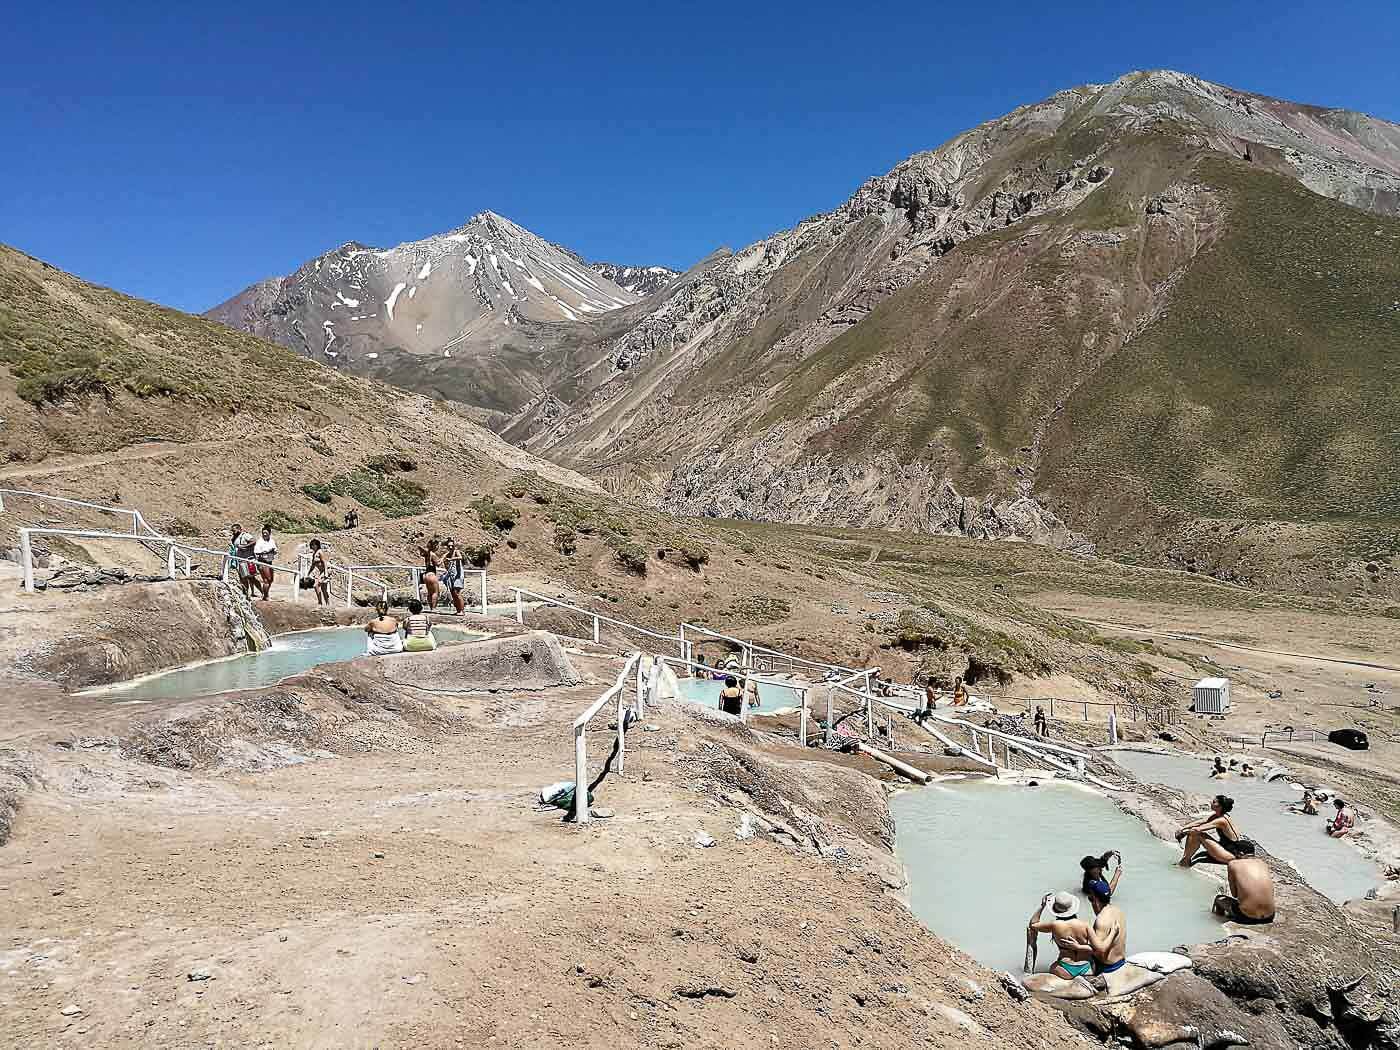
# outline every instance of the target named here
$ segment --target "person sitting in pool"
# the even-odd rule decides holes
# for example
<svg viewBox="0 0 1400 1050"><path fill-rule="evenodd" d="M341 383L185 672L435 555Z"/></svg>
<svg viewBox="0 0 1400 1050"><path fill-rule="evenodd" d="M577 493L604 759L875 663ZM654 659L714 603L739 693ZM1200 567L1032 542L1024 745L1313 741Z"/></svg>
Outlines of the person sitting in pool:
<svg viewBox="0 0 1400 1050"><path fill-rule="evenodd" d="M1109 883L1100 878L1085 881L1084 889L1095 917L1089 932L1089 941L1092 952L1094 973L1098 975L1106 975L1121 969L1126 963L1126 919L1119 907L1111 903L1113 890Z"/></svg>
<svg viewBox="0 0 1400 1050"><path fill-rule="evenodd" d="M438 647L432 628L432 622L429 616L423 612L423 603L417 599L413 599L408 604L409 615L403 623L404 633L403 652L433 651Z"/></svg>
<svg viewBox="0 0 1400 1050"><path fill-rule="evenodd" d="M1240 774L1242 778L1253 778L1257 776L1250 764L1246 762L1242 766Z"/></svg>
<svg viewBox="0 0 1400 1050"><path fill-rule="evenodd" d="M1303 798L1300 804L1294 805L1289 807L1289 811L1306 815L1318 815L1319 812L1315 795L1310 789L1305 789Z"/></svg>
<svg viewBox="0 0 1400 1050"><path fill-rule="evenodd" d="M382 599L375 604L376 617L365 625L367 637L367 655L389 655L403 652L403 641L399 633L400 625L397 619L389 614L388 602Z"/></svg>
<svg viewBox="0 0 1400 1050"><path fill-rule="evenodd" d="M1355 814L1339 796L1332 801L1336 811L1335 816L1326 824L1326 831L1329 836L1334 838L1343 837L1355 829Z"/></svg>
<svg viewBox="0 0 1400 1050"><path fill-rule="evenodd" d="M739 687L738 680L734 675L729 675L724 678L724 685L719 694L719 709L725 713L738 717L742 717L744 691Z"/></svg>
<svg viewBox="0 0 1400 1050"><path fill-rule="evenodd" d="M1085 856L1080 862L1083 873L1082 887L1087 894L1090 883L1096 881L1106 881L1111 893L1116 891L1122 873L1123 865L1121 854L1111 849L1100 856ZM1112 859L1117 859L1117 866L1111 878L1106 878L1105 869Z"/></svg>
<svg viewBox="0 0 1400 1050"><path fill-rule="evenodd" d="M1227 865L1229 893L1216 896L1213 907L1215 913L1239 924L1266 924L1274 921L1276 912L1273 880L1267 862L1252 856L1232 860Z"/></svg>
<svg viewBox="0 0 1400 1050"><path fill-rule="evenodd" d="M1059 956L1047 972L1067 980L1088 976L1093 970L1092 950L1089 942L1090 932L1088 923L1078 918L1079 900L1070 893L1061 892L1053 894L1046 894L1027 925L1028 962L1033 964L1034 948L1040 934L1049 932L1059 952ZM1048 920L1042 919L1043 910L1049 905L1054 918Z"/></svg>
<svg viewBox="0 0 1400 1050"><path fill-rule="evenodd" d="M1176 841L1184 841L1183 852L1179 865L1187 867L1204 860L1225 864L1239 856L1253 855L1253 844L1241 835L1229 816L1234 804L1233 799L1218 794L1212 801L1210 814L1198 821L1186 825L1176 831ZM1204 855L1198 858L1197 850L1204 850ZM1216 831L1216 838L1209 835L1211 830Z"/></svg>
<svg viewBox="0 0 1400 1050"><path fill-rule="evenodd" d="M1223 758L1216 756L1213 763L1213 767L1209 775L1212 778L1221 779L1230 778L1230 773Z"/></svg>

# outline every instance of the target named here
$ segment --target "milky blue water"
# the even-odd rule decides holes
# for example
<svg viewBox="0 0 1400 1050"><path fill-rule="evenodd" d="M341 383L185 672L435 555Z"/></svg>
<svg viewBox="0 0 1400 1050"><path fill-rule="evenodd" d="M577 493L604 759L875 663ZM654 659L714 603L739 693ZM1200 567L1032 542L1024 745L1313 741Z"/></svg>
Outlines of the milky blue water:
<svg viewBox="0 0 1400 1050"><path fill-rule="evenodd" d="M1124 871L1115 898L1127 920L1129 953L1162 950L1219 939L1225 932L1210 908L1222 884L1201 873L1177 867L1179 851L1155 837L1140 820L1123 812L1108 798L1071 785L1050 782L1036 788L978 780L941 782L896 794L889 805L896 823L896 854L908 873L910 909L927 927L989 967L1019 975L1024 963L1026 925L1045 893L1066 890L1081 898L1080 917L1092 922L1092 912L1082 892L1080 858L1115 849L1124 855ZM1048 970L1058 954L1047 936L1041 936L1037 971Z"/></svg>
<svg viewBox="0 0 1400 1050"><path fill-rule="evenodd" d="M1314 889L1338 902L1364 897L1368 890L1383 881L1379 870L1350 843L1328 837L1322 829L1331 809L1330 804L1320 807L1329 813L1312 817L1289 812L1288 806L1300 802L1302 795L1280 779L1269 783L1260 778L1214 780L1209 777L1210 761L1183 756L1129 751L1112 751L1111 757L1141 780L1204 796L1224 794L1236 801L1231 815L1241 834L1259 843L1271 854L1289 862Z"/></svg>
<svg viewBox="0 0 1400 1050"><path fill-rule="evenodd" d="M319 665L349 660L365 655L366 636L362 627L352 626L301 631L275 636L269 650L189 665L132 681L89 691L87 695L96 695L116 700L171 700L266 686ZM454 627L438 625L433 630L440 644L455 644L488 636Z"/></svg>
<svg viewBox="0 0 1400 1050"><path fill-rule="evenodd" d="M749 710L761 713L770 712L778 708L800 706L801 700L800 691L791 687L758 683L759 705ZM719 694L724 685L723 681L703 678L679 678L681 697L717 709Z"/></svg>

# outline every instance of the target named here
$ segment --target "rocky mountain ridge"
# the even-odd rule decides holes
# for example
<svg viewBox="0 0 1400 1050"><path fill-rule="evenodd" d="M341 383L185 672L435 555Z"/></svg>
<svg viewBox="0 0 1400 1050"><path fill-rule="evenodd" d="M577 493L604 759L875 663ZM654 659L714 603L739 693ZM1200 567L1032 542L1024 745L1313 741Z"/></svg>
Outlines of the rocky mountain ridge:
<svg viewBox="0 0 1400 1050"><path fill-rule="evenodd" d="M595 262L590 265L593 270L629 292L645 297L658 292L678 276L681 272L662 266L635 267L606 262Z"/></svg>

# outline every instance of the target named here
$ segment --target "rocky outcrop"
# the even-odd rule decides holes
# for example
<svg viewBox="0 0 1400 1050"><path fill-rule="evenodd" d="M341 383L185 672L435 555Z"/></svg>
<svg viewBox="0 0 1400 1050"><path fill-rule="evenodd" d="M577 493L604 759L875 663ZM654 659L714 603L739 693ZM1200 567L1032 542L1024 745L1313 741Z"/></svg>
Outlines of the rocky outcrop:
<svg viewBox="0 0 1400 1050"><path fill-rule="evenodd" d="M787 466L759 457L737 456L729 450L713 453L677 468L656 502L666 510L688 515L864 527L874 526L990 540L1028 541L1076 552L1093 553L1094 545L1030 495L1021 493L993 494L978 497L961 494L952 480L920 464L904 465L891 461L861 464L837 463L830 459L799 461Z"/></svg>
<svg viewBox="0 0 1400 1050"><path fill-rule="evenodd" d="M408 684L428 691L457 692L484 690L537 690L578 684L583 680L564 652L557 637L545 631L532 631L516 636L490 639L453 646L428 653L415 653L373 658L371 666L389 682Z"/></svg>
<svg viewBox="0 0 1400 1050"><path fill-rule="evenodd" d="M236 647L241 646L251 652L263 651L271 647L271 638L250 599L237 587L229 583L221 583L216 593L223 609L231 640Z"/></svg>

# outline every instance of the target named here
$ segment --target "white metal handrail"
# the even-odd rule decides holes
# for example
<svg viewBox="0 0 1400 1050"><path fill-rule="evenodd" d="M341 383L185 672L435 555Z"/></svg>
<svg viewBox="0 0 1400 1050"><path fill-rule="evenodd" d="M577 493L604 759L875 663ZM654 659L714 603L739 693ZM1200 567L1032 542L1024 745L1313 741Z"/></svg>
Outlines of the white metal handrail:
<svg viewBox="0 0 1400 1050"><path fill-rule="evenodd" d="M810 660L733 636L727 635L709 628L689 622L682 622L679 631L679 637L688 647L692 644L685 637L687 631L695 632L716 640L721 640L739 646L746 655L746 663L753 665L755 654L762 654L771 658L779 658L787 661L790 669L798 665L820 670L824 673L848 674L856 669L826 662Z"/></svg>
<svg viewBox="0 0 1400 1050"><path fill-rule="evenodd" d="M616 701L616 740L619 775L623 773L625 765L625 738L628 708L624 700L629 675L635 678L637 721L645 717L644 689L640 663L643 654L639 651L631 654L613 686L600 695L572 724L575 754L574 819L577 824L587 824L591 819L588 797L587 743L586 732L588 723L611 701Z"/></svg>
<svg viewBox="0 0 1400 1050"><path fill-rule="evenodd" d="M806 704L806 692L812 687L809 683L795 682L790 679L783 679L756 672L749 668L741 668L731 671L697 662L681 657L657 657L662 662L668 665L703 670L713 675L723 671L726 677L732 675L760 685L770 685L789 689L800 694L804 733L805 738ZM739 717L742 722L747 722L747 707L741 703L741 713Z"/></svg>
<svg viewBox="0 0 1400 1050"><path fill-rule="evenodd" d="M536 602L536 607L542 604L575 612L591 618L593 622L593 643L599 643L601 625L606 624L636 633L653 640L680 644L684 653L684 639L677 635L669 635L650 630L641 626L617 619L519 587L513 587L515 607L515 618L518 624L524 625L524 600L527 596Z"/></svg>

